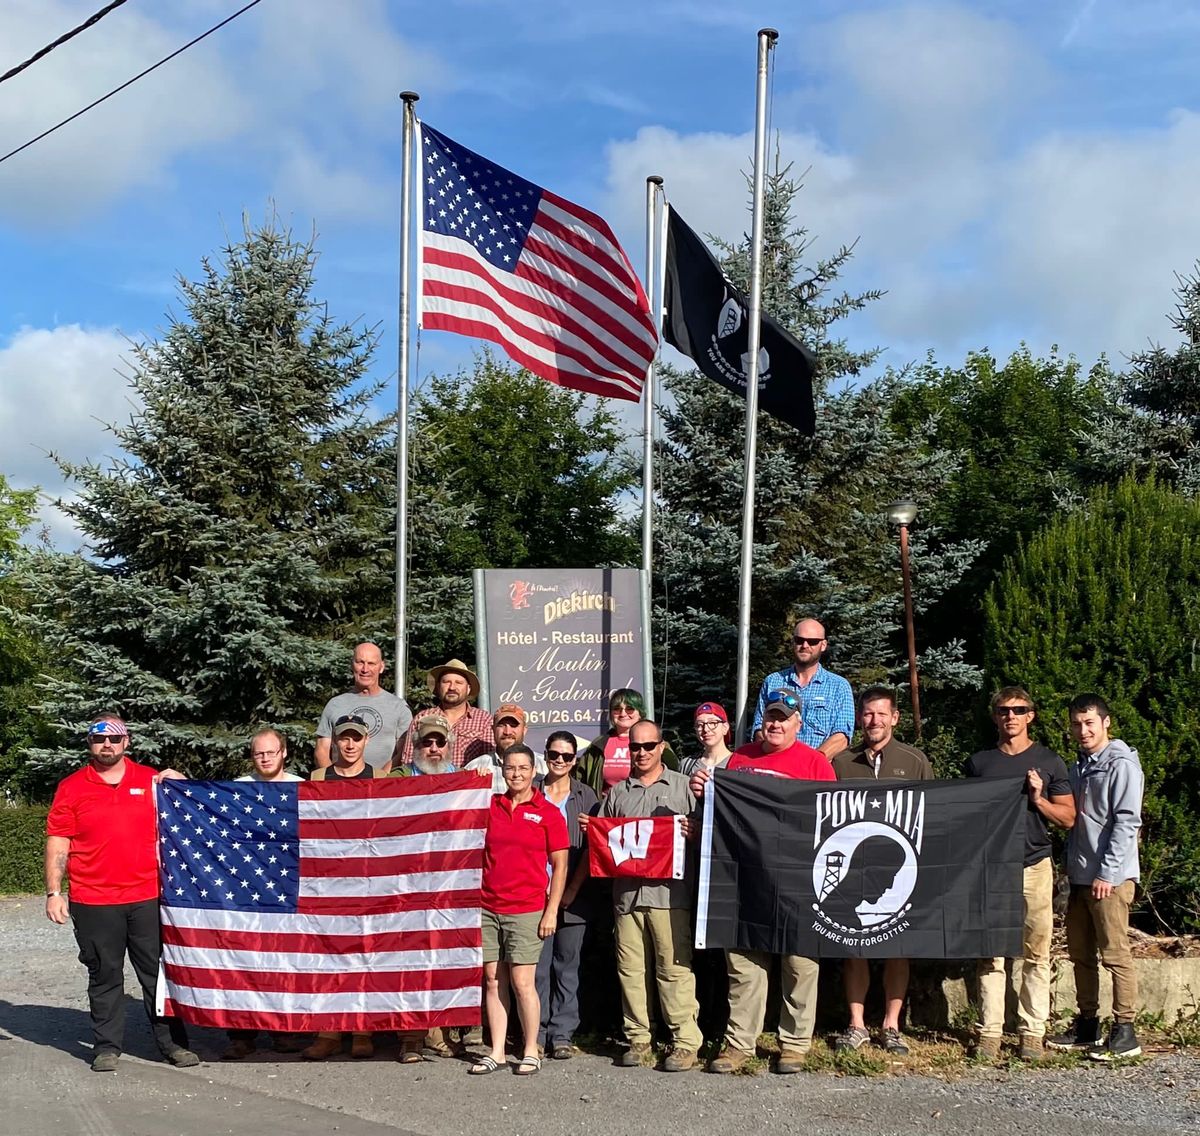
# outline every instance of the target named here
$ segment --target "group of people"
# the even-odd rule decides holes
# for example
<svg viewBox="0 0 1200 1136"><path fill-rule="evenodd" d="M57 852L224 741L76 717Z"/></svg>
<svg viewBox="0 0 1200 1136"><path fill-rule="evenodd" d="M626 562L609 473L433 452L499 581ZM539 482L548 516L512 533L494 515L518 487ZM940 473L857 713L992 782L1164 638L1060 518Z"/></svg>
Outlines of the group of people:
<svg viewBox="0 0 1200 1136"><path fill-rule="evenodd" d="M752 742L731 750L730 718L719 701L704 701L694 711L697 750L680 761L635 689L612 692L606 732L586 746L567 730L550 734L540 755L525 743L528 716L520 705L506 702L492 714L478 707L479 679L457 658L429 672L432 706L413 715L402 698L382 688L385 661L375 643L359 643L352 660L353 689L329 700L317 725L313 780L407 777L471 770L493 783L481 884L486 1045L467 1067L480 1076L505 1067L508 1043L518 1048L515 1074L536 1074L545 1059L569 1060L579 1019L580 972L588 930L612 937L625 1043L620 1066L649 1064L659 1026L670 1035L660 1068L673 1073L697 1067L705 1040L721 1039L707 1071L732 1074L752 1058L766 1018L770 974L780 975L778 1073L800 1072L813 1045L819 964L813 959L743 950L693 952L694 858L683 879L590 878L586 834L591 818L678 815L686 839L699 836L700 804L716 769L816 782L857 779L912 781L934 776L926 755L894 736L901 717L894 689L876 685L859 691L821 664L828 645L821 623L807 618L794 624L791 665L766 677L755 707ZM1129 912L1139 874L1137 841L1143 784L1136 751L1110 736L1110 711L1101 696L1081 693L1067 708L1079 758L1070 765L1030 737L1037 705L1022 687L1005 686L990 700L997 744L968 758L967 776L1020 778L1027 792L1019 1056L1036 1062L1047 1045L1107 1061L1140 1053L1133 1025L1138 995L1128 940ZM118 715L102 713L87 730L88 763L60 783L47 821L46 915L57 924L71 919L88 977L96 1071L116 1069L123 1031L123 956L133 961L158 1048L177 1067L196 1063L181 1022L153 1013L159 944L153 779L182 776L172 769L156 773L128 757L128 728ZM1047 1040L1053 888L1051 825L1068 830L1066 868L1070 889L1066 926L1079 1010L1067 1032ZM978 963L981 1020L974 1053L988 1061L1000 1056L1006 988L1005 958ZM891 958L883 965L884 1016L875 1042L895 1057L910 1052L901 1025L909 975L908 960ZM855 1051L873 1040L864 1015L871 974L866 959L847 959L841 964L849 1018L835 1048ZM250 738L251 781L293 780L285 735L268 727ZM401 1036L400 1061L464 1055L472 1035L447 1029ZM342 1051L342 1035L322 1032L314 1040L274 1033L272 1048L320 1061ZM1113 1025L1105 1038L1099 1027L1099 967L1113 977ZM255 1031L230 1031L225 1060L245 1058L256 1046ZM375 1052L371 1034L353 1034L350 1053L363 1058Z"/></svg>

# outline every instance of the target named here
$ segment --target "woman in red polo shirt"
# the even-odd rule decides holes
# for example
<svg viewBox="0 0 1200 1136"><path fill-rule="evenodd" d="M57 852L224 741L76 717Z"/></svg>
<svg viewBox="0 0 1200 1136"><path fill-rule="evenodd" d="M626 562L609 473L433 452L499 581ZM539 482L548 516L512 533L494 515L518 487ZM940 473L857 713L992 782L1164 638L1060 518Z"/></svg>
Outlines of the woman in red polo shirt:
<svg viewBox="0 0 1200 1136"><path fill-rule="evenodd" d="M541 1064L536 1043L541 1011L534 978L544 940L554 933L566 876L569 841L562 812L533 786L534 754L528 746L516 744L503 754L503 774L508 791L493 797L485 842L482 881L482 932L486 1009L491 1042L491 1053L478 1058L469 1068L471 1075L489 1074L504 1065L510 988L515 992L523 1035L523 1056L513 1072L523 1076L538 1072Z"/></svg>

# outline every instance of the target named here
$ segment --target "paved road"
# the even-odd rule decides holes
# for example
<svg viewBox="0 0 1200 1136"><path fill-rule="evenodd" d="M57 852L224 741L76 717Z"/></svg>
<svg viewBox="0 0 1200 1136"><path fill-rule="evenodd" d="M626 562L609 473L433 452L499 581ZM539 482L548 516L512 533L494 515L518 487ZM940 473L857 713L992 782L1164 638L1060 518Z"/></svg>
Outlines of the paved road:
<svg viewBox="0 0 1200 1136"><path fill-rule="evenodd" d="M912 1076L857 1079L822 1074L718 1078L698 1073L672 1076L645 1069L621 1070L602 1057L584 1056L567 1063L549 1063L541 1075L522 1080L505 1073L470 1079L461 1063L447 1060L401 1067L387 1054L365 1063L347 1058L315 1065L265 1054L235 1065L215 1061L225 1039L217 1031L195 1031L195 1047L207 1061L195 1070L174 1070L157 1061L139 1004L130 996L127 1052L116 1075L91 1074L84 971L75 959L71 932L45 922L38 899L0 899L0 1135L9 1136L199 1136L337 1133L341 1136L445 1136L486 1133L550 1136L669 1136L674 1133L770 1136L802 1130L815 1136L884 1136L889 1133L936 1133L940 1136L992 1136L999 1132L1045 1136L1119 1136L1133 1133L1194 1134L1200 1127L1200 1056L1166 1054L1134 1068L1028 1072L978 1071L952 1083Z"/></svg>

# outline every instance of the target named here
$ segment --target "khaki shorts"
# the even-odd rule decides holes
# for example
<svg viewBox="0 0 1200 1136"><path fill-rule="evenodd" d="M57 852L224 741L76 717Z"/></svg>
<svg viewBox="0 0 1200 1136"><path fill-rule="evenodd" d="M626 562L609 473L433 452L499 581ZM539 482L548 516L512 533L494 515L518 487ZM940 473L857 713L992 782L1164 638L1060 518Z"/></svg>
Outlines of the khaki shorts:
<svg viewBox="0 0 1200 1136"><path fill-rule="evenodd" d="M542 942L538 935L538 929L542 916L542 911L517 914L499 914L484 909L481 913L483 962L505 962L518 965L537 964L541 956Z"/></svg>

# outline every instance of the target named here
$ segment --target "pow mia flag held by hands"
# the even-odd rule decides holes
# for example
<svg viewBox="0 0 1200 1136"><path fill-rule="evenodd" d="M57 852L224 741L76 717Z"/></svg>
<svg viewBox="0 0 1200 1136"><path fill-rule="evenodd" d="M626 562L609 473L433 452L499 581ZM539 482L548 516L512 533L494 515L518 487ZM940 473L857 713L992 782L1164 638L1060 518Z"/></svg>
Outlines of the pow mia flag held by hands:
<svg viewBox="0 0 1200 1136"><path fill-rule="evenodd" d="M1022 948L1024 831L1027 802L1023 781L1006 779L907 782L815 788L808 783L717 770L706 791L695 946L732 948L811 957L883 957L960 959L1020 956Z"/></svg>
<svg viewBox="0 0 1200 1136"><path fill-rule="evenodd" d="M748 301L746 295L729 281L701 238L685 224L673 207L668 207L664 339L693 360L703 373L731 391L745 396L748 337ZM762 315L759 360L759 408L812 436L815 426L812 380L817 360L804 345L764 311Z"/></svg>

